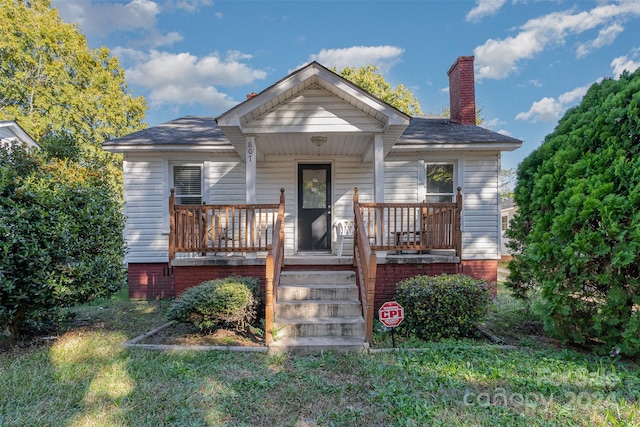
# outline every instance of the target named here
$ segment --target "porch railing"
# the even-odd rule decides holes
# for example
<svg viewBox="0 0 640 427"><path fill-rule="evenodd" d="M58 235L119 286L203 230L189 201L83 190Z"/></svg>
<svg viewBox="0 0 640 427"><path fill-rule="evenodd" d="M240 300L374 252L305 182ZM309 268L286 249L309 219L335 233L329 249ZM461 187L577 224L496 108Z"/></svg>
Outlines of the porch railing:
<svg viewBox="0 0 640 427"><path fill-rule="evenodd" d="M353 203L354 209L354 263L356 267L359 281L360 300L362 305L363 316L365 321L365 340L370 343L372 338L374 315L374 307L375 285L377 266L377 256L372 250L366 228L358 198L358 190L355 186Z"/></svg>
<svg viewBox="0 0 640 427"><path fill-rule="evenodd" d="M277 293L277 289L279 285L280 275L284 261L284 212L285 205L284 188L281 188L281 193L276 222L273 235L273 240L272 249L268 254L266 260L265 307L265 339L267 345L273 342L273 326Z"/></svg>
<svg viewBox="0 0 640 427"><path fill-rule="evenodd" d="M457 257L461 254L461 229L460 222L462 207L462 199L461 188L458 187L455 203L359 203L360 212L372 250L399 251L407 250L414 251L422 251L442 249L453 249Z"/></svg>
<svg viewBox="0 0 640 427"><path fill-rule="evenodd" d="M246 252L257 252L268 251L272 249L277 218L280 205L276 204L194 205L179 205L175 203L174 189L172 188L169 201L170 219L169 252L170 261L175 258L176 253L198 253L204 255L211 253Z"/></svg>

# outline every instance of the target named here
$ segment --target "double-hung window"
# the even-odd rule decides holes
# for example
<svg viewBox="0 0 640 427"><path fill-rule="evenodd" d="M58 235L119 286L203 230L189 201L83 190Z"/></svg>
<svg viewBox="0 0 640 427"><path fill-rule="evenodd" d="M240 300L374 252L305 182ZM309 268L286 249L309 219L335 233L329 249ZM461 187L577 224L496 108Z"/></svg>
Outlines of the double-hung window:
<svg viewBox="0 0 640 427"><path fill-rule="evenodd" d="M173 165L172 171L173 173L173 185L176 204L199 204L203 203L203 169L201 164L184 164L180 165Z"/></svg>
<svg viewBox="0 0 640 427"><path fill-rule="evenodd" d="M435 203L452 202L454 199L454 163L446 163L426 163L426 201L429 203Z"/></svg>

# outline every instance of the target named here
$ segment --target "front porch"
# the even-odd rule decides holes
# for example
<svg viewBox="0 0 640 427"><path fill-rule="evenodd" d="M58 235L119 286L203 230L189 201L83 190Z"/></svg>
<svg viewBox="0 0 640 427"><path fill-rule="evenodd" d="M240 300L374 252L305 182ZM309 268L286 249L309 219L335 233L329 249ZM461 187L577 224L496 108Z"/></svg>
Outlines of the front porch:
<svg viewBox="0 0 640 427"><path fill-rule="evenodd" d="M206 280L231 274L259 276L264 282L266 343L273 343L281 274L292 274L301 278L302 284L311 279L302 272L321 270L325 272L351 271L355 273L354 280L364 325L363 342L370 342L373 330L374 308L394 295L396 282L416 274L460 273L460 213L462 206L462 196L459 188L455 203L358 203L358 188L354 188L353 204L353 236L344 236L353 239L353 252L351 256L335 255L330 252L301 252L285 255L284 241L285 203L284 188L278 204L197 205L177 205L172 190L169 202L170 220L169 249L169 264L173 272L177 293ZM339 304L322 301L322 309L308 309L322 313L338 310L339 306L326 308L326 304ZM380 266L381 286L377 287L377 271ZM324 319L323 322L335 323L337 319ZM176 257L187 253L189 257ZM312 300L309 304L321 304Z"/></svg>

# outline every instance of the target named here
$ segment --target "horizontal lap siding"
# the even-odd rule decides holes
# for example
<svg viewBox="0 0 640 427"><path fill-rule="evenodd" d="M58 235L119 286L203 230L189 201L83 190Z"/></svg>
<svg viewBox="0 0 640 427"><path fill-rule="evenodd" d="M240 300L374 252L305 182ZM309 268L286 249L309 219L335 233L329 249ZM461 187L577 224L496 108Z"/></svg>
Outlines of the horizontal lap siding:
<svg viewBox="0 0 640 427"><path fill-rule="evenodd" d="M245 184L246 180L245 163L237 156L231 156L227 157L215 157L211 159L209 172L210 180L209 204L241 204L246 202L246 193Z"/></svg>
<svg viewBox="0 0 640 427"><path fill-rule="evenodd" d="M389 156L385 162L385 186L384 190L386 203L415 203L420 201L417 194L418 172L418 161L414 158L392 158Z"/></svg>
<svg viewBox="0 0 640 427"><path fill-rule="evenodd" d="M353 220L353 203L354 187L358 187L359 199L361 202L373 201L373 164L360 162L349 159L343 159L337 158L334 164L334 174L333 192L334 202L332 210L332 214L334 223L340 220ZM344 242L342 254L346 256L353 253L353 239L347 238ZM335 249L336 234L334 229L332 232L332 238Z"/></svg>
<svg viewBox="0 0 640 427"><path fill-rule="evenodd" d="M168 255L167 247L168 239L166 235L162 235L161 231L163 226L163 184L162 159L139 159L128 157L124 164L125 213L126 217L125 237L128 247L126 258L126 263L166 263Z"/></svg>
<svg viewBox="0 0 640 427"><path fill-rule="evenodd" d="M266 204L279 204L280 192L281 187L285 189L285 250L286 254L292 254L294 251L294 237L296 209L297 208L296 195L296 171L295 161L291 160L258 162L256 166L256 199L257 203Z"/></svg>
<svg viewBox="0 0 640 427"><path fill-rule="evenodd" d="M463 259L471 260L494 259L498 258L499 231L498 224L500 212L499 207L499 194L498 187L499 163L498 154L487 155L483 154L466 154L464 162L464 186L463 209L464 217L463 240Z"/></svg>

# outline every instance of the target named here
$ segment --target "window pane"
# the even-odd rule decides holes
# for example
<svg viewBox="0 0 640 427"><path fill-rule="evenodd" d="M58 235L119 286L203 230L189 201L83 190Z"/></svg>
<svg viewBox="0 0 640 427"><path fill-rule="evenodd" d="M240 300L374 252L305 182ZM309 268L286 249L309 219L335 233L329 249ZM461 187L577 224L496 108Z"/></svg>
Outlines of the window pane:
<svg viewBox="0 0 640 427"><path fill-rule="evenodd" d="M202 170L201 166L181 166L173 166L174 183L176 203L181 204L198 204L202 203Z"/></svg>
<svg viewBox="0 0 640 427"><path fill-rule="evenodd" d="M302 173L303 183L303 208L316 209L322 209L326 208L327 194L327 171L324 169L303 169Z"/></svg>
<svg viewBox="0 0 640 427"><path fill-rule="evenodd" d="M453 164L427 164L427 194L440 193L453 194Z"/></svg>

